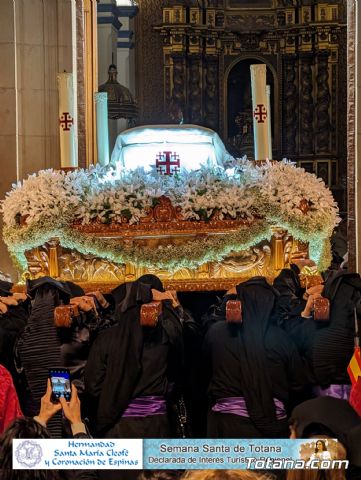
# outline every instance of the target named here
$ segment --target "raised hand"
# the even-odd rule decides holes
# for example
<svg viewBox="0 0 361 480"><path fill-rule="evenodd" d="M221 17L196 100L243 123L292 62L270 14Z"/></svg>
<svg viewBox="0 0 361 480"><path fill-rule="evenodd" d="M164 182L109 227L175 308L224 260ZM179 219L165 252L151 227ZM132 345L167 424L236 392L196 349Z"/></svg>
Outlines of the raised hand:
<svg viewBox="0 0 361 480"><path fill-rule="evenodd" d="M71 385L72 390L70 402L67 402L64 397L60 397L60 403L63 410L65 416L71 424L76 424L82 422L81 418L81 414L80 401L77 392L77 390L74 384Z"/></svg>
<svg viewBox="0 0 361 480"><path fill-rule="evenodd" d="M60 403L53 403L51 400L52 389L50 379L48 379L47 384L47 389L45 395L41 399L41 405L39 414L38 418L41 423L45 424L62 408Z"/></svg>

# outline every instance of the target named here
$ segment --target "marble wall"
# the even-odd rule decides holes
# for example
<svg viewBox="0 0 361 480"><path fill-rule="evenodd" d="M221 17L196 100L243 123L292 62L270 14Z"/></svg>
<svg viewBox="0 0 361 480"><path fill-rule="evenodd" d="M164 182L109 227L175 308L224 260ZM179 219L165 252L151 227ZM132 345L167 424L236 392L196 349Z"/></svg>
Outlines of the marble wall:
<svg viewBox="0 0 361 480"><path fill-rule="evenodd" d="M58 108L57 73L65 70L72 72L72 0L1 0L0 5L0 176L0 198L2 199L13 183L42 168L59 167ZM16 276L4 244L0 244L0 270L10 272L16 281Z"/></svg>

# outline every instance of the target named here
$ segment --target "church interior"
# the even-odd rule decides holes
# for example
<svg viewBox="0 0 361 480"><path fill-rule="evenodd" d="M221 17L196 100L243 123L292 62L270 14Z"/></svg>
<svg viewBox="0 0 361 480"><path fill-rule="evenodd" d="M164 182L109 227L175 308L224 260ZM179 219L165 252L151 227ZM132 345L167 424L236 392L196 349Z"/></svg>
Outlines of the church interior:
<svg viewBox="0 0 361 480"><path fill-rule="evenodd" d="M327 476L284 469L257 473L226 469L194 472L181 470L104 470L83 472L81 478L133 480L361 479L361 359L359 336L361 309L361 207L359 158L361 154L361 19L357 0L0 0L0 395L0 478L12 480L23 478L12 468L10 438L266 438L307 438L306 461L336 458L350 463L344 471L327 470ZM43 471L35 469L33 478L56 479ZM67 384L67 393L53 398L58 385ZM339 438L337 449L329 438Z"/></svg>

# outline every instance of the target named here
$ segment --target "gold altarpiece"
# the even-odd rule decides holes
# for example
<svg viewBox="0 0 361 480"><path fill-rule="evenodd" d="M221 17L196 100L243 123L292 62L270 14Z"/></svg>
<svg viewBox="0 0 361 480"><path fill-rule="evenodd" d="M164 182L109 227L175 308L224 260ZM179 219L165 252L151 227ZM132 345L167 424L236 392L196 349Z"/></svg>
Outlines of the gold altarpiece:
<svg viewBox="0 0 361 480"><path fill-rule="evenodd" d="M322 178L333 191L342 211L345 207L346 145L346 2L342 0L311 2L304 0L177 0L173 1L139 0L136 30L143 32L136 40L137 75L137 97L141 108L140 124L155 123L167 123L169 110L175 105L182 111L185 123L192 123L209 127L218 132L230 152L237 155L247 154L252 160L253 136L242 96L232 98L232 89L240 91L245 88L239 79L250 71L248 63L265 63L272 86L271 97L273 149L273 158L280 159L285 157L298 162L300 166Z"/></svg>

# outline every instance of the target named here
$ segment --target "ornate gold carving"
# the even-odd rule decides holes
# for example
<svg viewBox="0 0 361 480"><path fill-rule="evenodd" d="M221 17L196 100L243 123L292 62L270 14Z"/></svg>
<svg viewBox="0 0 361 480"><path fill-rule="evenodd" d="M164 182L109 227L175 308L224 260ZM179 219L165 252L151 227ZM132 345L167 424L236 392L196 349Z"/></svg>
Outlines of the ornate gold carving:
<svg viewBox="0 0 361 480"><path fill-rule="evenodd" d="M173 282L182 289L191 290L202 289L204 284L206 289L218 288L219 283L224 281L231 286L253 276L274 277L290 260L292 254L307 257L307 252L300 253L292 250L294 242L283 228L274 227L271 242L264 241L244 251L232 251L224 260L205 263L195 268L182 267L171 271L157 268L131 264L118 264L90 254L84 254L61 247L57 238L50 239L45 245L26 253L29 267L29 275L34 278L44 275L80 283L92 283L92 289L96 289L98 285L116 284L135 280L145 273L153 273L166 282ZM259 217L251 222L244 220L220 220L217 211L209 221L197 221L184 219L179 208L173 207L169 198L162 196L154 206L148 209L146 217L135 225L130 225L126 219L122 219L120 223L104 224L97 222L87 225L74 224L72 228L80 234L87 233L94 237L111 238L121 243L140 248L154 249L189 244L197 239L246 230L252 224L262 221ZM287 255L284 253L287 245Z"/></svg>
<svg viewBox="0 0 361 480"><path fill-rule="evenodd" d="M210 274L211 278L235 278L246 275L250 277L261 275L266 276L271 275L270 264L271 248L267 243L259 247L253 247L245 251L234 253L222 260L222 262L210 264Z"/></svg>
<svg viewBox="0 0 361 480"><path fill-rule="evenodd" d="M91 255L83 255L77 252L66 249L57 249L62 250L58 257L59 278L78 283L92 289L97 288L106 291L126 281L133 281L146 273L152 273L159 276L165 284L177 290L189 291L194 290L202 290L227 289L240 282L257 275L262 275L272 279L278 273L272 265L271 259L274 254L272 247L268 242L261 242L261 244L244 251L233 253L220 262L211 262L201 265L196 269L183 268L173 271L168 271L164 269L147 268L130 264L123 264L119 265ZM49 275L47 250L44 246L27 253L29 264L29 271L33 279L45 275ZM142 239L143 243L148 241ZM151 241L155 239L147 239Z"/></svg>
<svg viewBox="0 0 361 480"><path fill-rule="evenodd" d="M140 0L140 12L142 37L137 44L141 83L145 77L144 85L139 84L140 102L143 106L144 123L158 121L161 102L157 100L163 96L165 109L172 99L181 103L186 99L185 122L191 122L200 117L203 124L216 130L236 155L244 153L237 144L232 144L228 126L233 120L233 113L227 106L232 90L227 83L232 65L244 58L251 58L268 64L273 74L274 85L272 106L274 114L273 137L274 153L276 158L296 158L309 162L322 161L327 152L333 162L338 156L339 146L343 144L344 130L341 123L340 101L343 94L337 87L341 71L345 66L337 60L344 41L345 29L345 11L340 0L328 1L313 7L309 3L286 0L237 2L223 1L207 1L203 12L195 2L162 2L158 0L149 0L142 12L142 0ZM189 23L174 23L176 11L185 7ZM329 53L328 64L321 54L326 49ZM164 72L164 83L157 78L158 71ZM333 128L320 128L328 122ZM317 79L318 88L310 89ZM312 124L317 133L312 136ZM155 25L151 33L148 25ZM159 52L162 47L163 55L161 59ZM163 8L163 23L161 15Z"/></svg>
<svg viewBox="0 0 361 480"><path fill-rule="evenodd" d="M159 203L152 208L146 208L147 215L141 218L139 223L130 225L124 216L121 222L114 222L110 224L104 224L99 221L95 221L89 224L81 225L80 222L74 223L73 228L81 233L93 234L99 237L105 236L110 237L115 237L120 236L125 238L148 235L158 236L183 234L182 235L206 234L237 231L240 228L249 226L251 222L243 219L235 220L219 220L217 211L214 215L212 219L208 221L185 220L182 216L180 207L173 207L168 197L163 196L158 199Z"/></svg>
<svg viewBox="0 0 361 480"><path fill-rule="evenodd" d="M308 244L304 242L298 241L293 241L291 252L289 260L289 263L292 263L293 260L300 259L304 259L308 258L308 253L309 255L308 248Z"/></svg>
<svg viewBox="0 0 361 480"><path fill-rule="evenodd" d="M295 242L293 241L293 237L289 235L286 235L284 238L284 248L283 246L284 254L284 265L287 266L291 263L291 259L293 244L297 242Z"/></svg>
<svg viewBox="0 0 361 480"><path fill-rule="evenodd" d="M287 231L281 228L275 227L272 229L273 233L272 243L273 257L273 267L275 271L282 269L284 265L284 238L287 232Z"/></svg>
<svg viewBox="0 0 361 480"><path fill-rule="evenodd" d="M51 239L53 240L49 240L48 244L49 248L49 273L51 277L57 278L59 275L58 257L58 253L59 241L56 239Z"/></svg>
<svg viewBox="0 0 361 480"><path fill-rule="evenodd" d="M127 280L124 265L117 265L104 259L101 259L91 255L83 255L75 251L72 251L68 249L62 249L62 253L59 257L59 263L60 277L64 280L76 282L97 282L95 283L116 282L120 283Z"/></svg>
<svg viewBox="0 0 361 480"><path fill-rule="evenodd" d="M273 28L275 25L275 16L271 14L272 15L259 15L243 14L238 15L230 15L226 16L226 23L228 27L232 27L232 29L243 30L248 32L251 31L263 30L266 28Z"/></svg>
<svg viewBox="0 0 361 480"><path fill-rule="evenodd" d="M36 278L44 276L50 276L49 261L49 252L46 244L40 247L32 249L31 251L26 252L25 256L27 260L28 266L28 272L24 275L35 279Z"/></svg>

